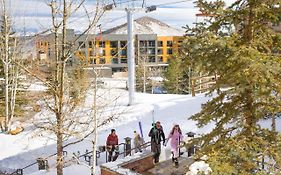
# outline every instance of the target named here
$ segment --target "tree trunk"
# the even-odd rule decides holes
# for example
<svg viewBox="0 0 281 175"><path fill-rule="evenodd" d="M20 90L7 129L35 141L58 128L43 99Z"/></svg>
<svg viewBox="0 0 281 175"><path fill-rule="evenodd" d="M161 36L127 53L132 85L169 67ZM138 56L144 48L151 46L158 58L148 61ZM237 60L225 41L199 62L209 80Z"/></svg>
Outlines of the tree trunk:
<svg viewBox="0 0 281 175"><path fill-rule="evenodd" d="M8 131L12 130L11 129L12 122L14 117L15 109L16 98L18 82L18 77L19 71L17 67L15 66L13 66L12 78L11 91L10 108L11 109L10 112L10 118L8 126ZM16 45L17 44L13 45L16 46Z"/></svg>
<svg viewBox="0 0 281 175"><path fill-rule="evenodd" d="M97 127L98 129L97 124L97 75L98 77L96 70L94 70L95 72L95 77L94 82L95 80L94 84L95 82L94 89L94 102L93 106L94 110L93 108L94 114L93 118L94 124L94 137L92 142L93 144L93 156L92 161L93 159L92 166L92 170L91 175L95 175L96 173L97 153L96 155L97 147L97 138L98 136Z"/></svg>
<svg viewBox="0 0 281 175"><path fill-rule="evenodd" d="M4 83L5 89L5 131L8 131L8 126L10 118L9 113L9 26L7 16L6 6L6 2L4 0L2 1L3 9L3 34L2 34L4 38L4 56L3 60L4 64L5 84Z"/></svg>
<svg viewBox="0 0 281 175"><path fill-rule="evenodd" d="M63 153L63 134L62 129L63 125L62 127L63 122L61 118L61 113L57 113L57 168L56 166L57 170L57 175L63 175L63 166L64 162Z"/></svg>
<svg viewBox="0 0 281 175"><path fill-rule="evenodd" d="M272 131L275 132L276 132L276 118L274 114L272 117L272 125L271 123Z"/></svg>

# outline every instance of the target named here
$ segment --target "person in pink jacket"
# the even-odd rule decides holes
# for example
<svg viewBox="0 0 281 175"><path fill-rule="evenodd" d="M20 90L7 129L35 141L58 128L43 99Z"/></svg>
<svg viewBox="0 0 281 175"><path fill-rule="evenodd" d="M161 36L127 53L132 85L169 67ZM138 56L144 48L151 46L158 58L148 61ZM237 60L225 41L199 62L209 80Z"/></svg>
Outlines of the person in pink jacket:
<svg viewBox="0 0 281 175"><path fill-rule="evenodd" d="M172 160L175 164L175 166L178 166L179 149L180 140L181 142L183 138L182 132L179 126L179 125L176 124L172 129L166 141L165 145L167 144L170 139L172 140L170 142L171 146Z"/></svg>

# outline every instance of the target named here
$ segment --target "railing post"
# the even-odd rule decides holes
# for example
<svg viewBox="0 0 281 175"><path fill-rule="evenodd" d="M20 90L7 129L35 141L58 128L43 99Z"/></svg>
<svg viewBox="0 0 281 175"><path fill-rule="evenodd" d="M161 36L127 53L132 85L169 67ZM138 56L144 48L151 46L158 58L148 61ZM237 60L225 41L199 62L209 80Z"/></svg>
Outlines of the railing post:
<svg viewBox="0 0 281 175"><path fill-rule="evenodd" d="M23 175L23 169L17 169L16 174L19 175Z"/></svg>
<svg viewBox="0 0 281 175"><path fill-rule="evenodd" d="M85 159L86 163L87 161L90 167L91 161L92 156L87 154L89 154L89 152L87 149L86 152L84 156L84 161Z"/></svg>
<svg viewBox="0 0 281 175"><path fill-rule="evenodd" d="M125 147L124 145L125 149L125 156L130 155L131 155L131 138L129 137L124 138L125 140Z"/></svg>
<svg viewBox="0 0 281 175"><path fill-rule="evenodd" d="M44 158L37 158L36 161L37 159L38 166L38 170L47 170L49 166L48 165L48 160Z"/></svg>
<svg viewBox="0 0 281 175"><path fill-rule="evenodd" d="M100 154L101 152L100 151L96 151L96 167L98 164L98 158L100 158Z"/></svg>
<svg viewBox="0 0 281 175"><path fill-rule="evenodd" d="M195 147L196 146L192 145L188 148L187 152L188 150L188 157L192 156L195 152ZM190 132L186 133L187 135L190 139L194 138L195 134L196 133Z"/></svg>

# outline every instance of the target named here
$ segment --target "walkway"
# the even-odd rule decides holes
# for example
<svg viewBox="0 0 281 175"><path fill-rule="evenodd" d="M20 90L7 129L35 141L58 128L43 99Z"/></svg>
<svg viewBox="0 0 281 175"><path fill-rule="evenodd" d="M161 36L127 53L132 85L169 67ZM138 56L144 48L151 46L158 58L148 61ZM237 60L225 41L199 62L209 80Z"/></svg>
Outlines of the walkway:
<svg viewBox="0 0 281 175"><path fill-rule="evenodd" d="M180 157L179 162L179 166L178 168L174 167L174 165L172 162L172 160L168 160L160 163L156 165L155 166L155 167L151 169L144 173L142 174L145 175L185 175L188 170L188 166L192 164L194 162L193 159L184 157Z"/></svg>

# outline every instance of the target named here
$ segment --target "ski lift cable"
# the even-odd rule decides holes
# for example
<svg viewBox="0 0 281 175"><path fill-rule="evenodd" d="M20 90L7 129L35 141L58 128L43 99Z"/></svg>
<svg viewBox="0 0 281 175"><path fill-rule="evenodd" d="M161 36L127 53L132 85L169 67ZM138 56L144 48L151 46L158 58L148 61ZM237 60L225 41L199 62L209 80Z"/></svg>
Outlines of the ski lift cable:
<svg viewBox="0 0 281 175"><path fill-rule="evenodd" d="M132 2L142 1L144 0L126 0L128 1L124 1L115 3L116 5L121 4Z"/></svg>
<svg viewBox="0 0 281 175"><path fill-rule="evenodd" d="M178 1L166 3L154 5L157 7L161 6L170 5L181 3L191 1L193 0L181 0L183 1Z"/></svg>

